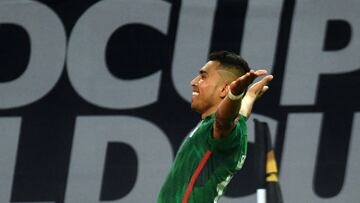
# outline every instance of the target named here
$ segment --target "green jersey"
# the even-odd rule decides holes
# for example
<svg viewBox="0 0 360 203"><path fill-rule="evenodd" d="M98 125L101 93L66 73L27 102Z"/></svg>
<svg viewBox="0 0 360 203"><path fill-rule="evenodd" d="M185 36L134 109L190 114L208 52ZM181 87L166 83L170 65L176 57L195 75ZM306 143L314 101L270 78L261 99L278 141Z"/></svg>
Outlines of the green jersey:
<svg viewBox="0 0 360 203"><path fill-rule="evenodd" d="M233 176L242 166L246 157L247 145L247 134L246 119L243 115L235 121L236 126L229 135L219 139L213 139L213 124L215 117L214 113L200 122L196 127L185 139L179 149L169 173L162 187L158 197L157 203L178 203L182 202L197 203L205 203L216 202L223 193L227 185Z"/></svg>

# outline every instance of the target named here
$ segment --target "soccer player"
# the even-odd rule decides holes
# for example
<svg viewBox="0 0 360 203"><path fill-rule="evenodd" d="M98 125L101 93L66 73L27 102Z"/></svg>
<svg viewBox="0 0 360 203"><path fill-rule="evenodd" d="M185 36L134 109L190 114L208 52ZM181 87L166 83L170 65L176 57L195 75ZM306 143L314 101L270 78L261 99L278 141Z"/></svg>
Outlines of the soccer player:
<svg viewBox="0 0 360 203"><path fill-rule="evenodd" d="M192 132L186 137L179 149L169 173L159 193L157 203L204 203L217 202L220 196L222 196L227 185L235 173L240 170L245 160L247 148L247 132L246 121L250 114L255 100L263 94L268 89L267 84L273 79L272 75L267 75L267 70L250 70L246 61L238 55L230 52L223 51L210 54L208 62L200 69L199 74L191 81L192 91L192 95L191 108L199 113L202 119ZM258 82L249 87L256 77L266 75Z"/></svg>

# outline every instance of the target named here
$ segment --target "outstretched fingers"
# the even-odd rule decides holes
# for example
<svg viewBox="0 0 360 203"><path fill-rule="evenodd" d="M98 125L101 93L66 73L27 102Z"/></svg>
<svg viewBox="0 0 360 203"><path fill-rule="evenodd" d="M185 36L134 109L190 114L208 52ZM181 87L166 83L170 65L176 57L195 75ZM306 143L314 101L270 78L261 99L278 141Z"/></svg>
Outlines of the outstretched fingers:
<svg viewBox="0 0 360 203"><path fill-rule="evenodd" d="M262 96L269 88L267 85L269 84L269 83L273 78L273 76L272 75L268 75L264 77L259 81L257 82L252 85L251 86L248 91L249 94L253 94L253 96L257 97L257 98Z"/></svg>
<svg viewBox="0 0 360 203"><path fill-rule="evenodd" d="M245 81L249 83L248 85L252 83L256 78L260 76L265 75L267 74L267 70L262 69L260 70L251 70L239 78L241 80Z"/></svg>
<svg viewBox="0 0 360 203"><path fill-rule="evenodd" d="M230 86L230 88L233 94L238 95L245 91L248 87L256 78L260 76L265 75L268 73L266 70L262 69L258 70L251 70L233 82ZM269 75L265 77L260 81L258 81L262 83L258 85L264 86L272 80L272 76ZM257 84L256 82L254 85Z"/></svg>
<svg viewBox="0 0 360 203"><path fill-rule="evenodd" d="M253 72L255 73L256 77L260 76L265 75L268 73L267 70L263 69L259 69L261 70L257 70Z"/></svg>
<svg viewBox="0 0 360 203"><path fill-rule="evenodd" d="M263 84L261 85L265 85L264 86L268 84L269 84L269 82L273 79L273 75L268 75L266 76L259 81L261 83Z"/></svg>
<svg viewBox="0 0 360 203"><path fill-rule="evenodd" d="M231 83L230 88L232 93L236 95L238 95L245 91L247 88L255 79L257 77L255 71L252 70L250 71L238 78L234 81Z"/></svg>

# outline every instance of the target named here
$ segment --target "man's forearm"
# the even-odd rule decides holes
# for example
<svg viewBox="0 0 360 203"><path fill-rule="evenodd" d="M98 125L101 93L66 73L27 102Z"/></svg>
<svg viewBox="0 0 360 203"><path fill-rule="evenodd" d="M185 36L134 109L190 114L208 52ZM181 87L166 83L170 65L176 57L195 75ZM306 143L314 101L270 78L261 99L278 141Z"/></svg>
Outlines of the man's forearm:
<svg viewBox="0 0 360 203"><path fill-rule="evenodd" d="M216 139L226 135L231 132L234 127L234 118L238 115L240 108L242 100L242 96L239 98L235 98L242 94L256 77L267 72L263 70L260 70L255 72L252 70L231 83L229 86L229 94L222 100L217 109L215 116L214 128L213 135Z"/></svg>
<svg viewBox="0 0 360 203"><path fill-rule="evenodd" d="M223 100L220 104L216 112L216 120L215 120L217 125L222 128L226 127L230 127L231 128L233 124L233 122L237 115L238 115L241 104L241 99L239 100L231 100L227 95L227 97L223 99Z"/></svg>
<svg viewBox="0 0 360 203"><path fill-rule="evenodd" d="M234 97L232 100L229 96L226 96L219 105L217 110L215 114L214 131L214 136L215 138L219 138L226 135L231 132L231 131L235 125L234 124L234 119L238 116L242 100L242 98L236 99L234 101Z"/></svg>

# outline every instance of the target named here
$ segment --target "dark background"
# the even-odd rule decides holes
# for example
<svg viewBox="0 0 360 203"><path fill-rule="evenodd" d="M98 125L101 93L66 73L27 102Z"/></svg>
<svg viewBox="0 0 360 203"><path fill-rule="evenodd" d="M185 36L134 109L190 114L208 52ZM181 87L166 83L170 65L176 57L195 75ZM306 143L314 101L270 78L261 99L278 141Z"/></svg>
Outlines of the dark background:
<svg viewBox="0 0 360 203"><path fill-rule="evenodd" d="M66 185L76 116L85 115L130 115L150 120L166 133L175 153L186 133L194 127L200 118L197 114L191 111L189 103L179 96L171 80L171 66L181 1L169 1L171 5L170 30L167 36L143 25L135 24L124 26L115 31L109 40L106 50L106 61L110 72L116 77L122 79L134 79L143 77L162 69L162 74L159 99L156 103L140 108L125 110L104 109L88 103L75 92L65 71L53 90L39 101L20 108L0 110L0 116L21 116L22 120L11 201L50 201L63 202ZM280 96L286 63L289 38L295 0L286 0L283 5L273 73L276 77L268 94L257 103L254 112L270 117L278 121L275 149L278 162L281 166L282 149L285 137L286 121L289 113L298 112L320 112L324 115L313 183L314 192L321 197L332 197L337 195L343 187L348 153L348 149L353 113L360 110L360 98L356 89L360 84L360 71L343 74L321 75L315 105L293 106L280 106ZM107 153L100 200L114 200L125 196L133 188L136 179L137 160L135 150L125 143L109 143ZM210 51L219 50L229 50L239 53L241 43L247 5L248 1L218 0L212 34ZM31 48L29 37L24 29L14 24L0 24L0 83L12 81L24 73L28 62ZM43 0L41 1L55 11L61 19L69 37L75 23L86 10L98 1L94 0ZM255 192L254 170L252 161L253 153L253 144L249 143L247 161L244 167L231 183L226 195L232 197L244 196ZM352 37L350 28L345 22L335 21L328 21L323 50L336 51L346 47ZM230 26L235 22L239 25L234 29ZM333 98L341 98L341 102Z"/></svg>

